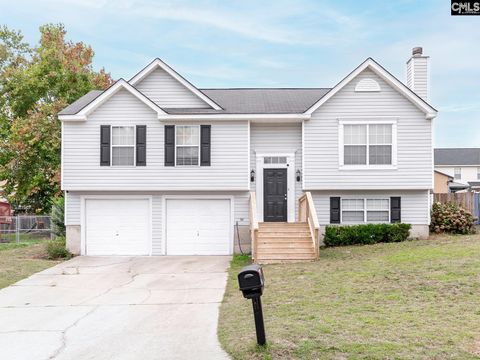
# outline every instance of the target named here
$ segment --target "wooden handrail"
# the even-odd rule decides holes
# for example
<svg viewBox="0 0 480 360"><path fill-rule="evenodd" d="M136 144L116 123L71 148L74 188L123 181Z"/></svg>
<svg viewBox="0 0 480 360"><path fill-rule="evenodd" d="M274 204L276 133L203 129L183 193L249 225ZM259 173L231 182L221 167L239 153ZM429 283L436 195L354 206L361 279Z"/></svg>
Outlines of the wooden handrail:
<svg viewBox="0 0 480 360"><path fill-rule="evenodd" d="M312 196L310 192L307 192L299 198L299 221L307 223L309 227L312 240L315 251L316 258L320 257L319 256L319 228L320 228Z"/></svg>
<svg viewBox="0 0 480 360"><path fill-rule="evenodd" d="M250 192L249 213L250 226L251 238L251 246L252 260L256 262L257 255L258 235L258 231L259 227L257 215L256 192Z"/></svg>

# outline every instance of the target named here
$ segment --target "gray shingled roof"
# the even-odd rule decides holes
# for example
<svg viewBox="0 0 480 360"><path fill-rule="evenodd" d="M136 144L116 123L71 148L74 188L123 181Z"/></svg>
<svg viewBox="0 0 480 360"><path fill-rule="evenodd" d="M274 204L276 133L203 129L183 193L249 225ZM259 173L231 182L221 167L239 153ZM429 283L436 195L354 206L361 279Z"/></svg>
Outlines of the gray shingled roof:
<svg viewBox="0 0 480 360"><path fill-rule="evenodd" d="M201 89L201 91L224 109L226 113L257 114L280 113L302 113L310 107L326 94L331 89L319 88L247 88L243 89ZM166 111L170 112L171 108Z"/></svg>
<svg viewBox="0 0 480 360"><path fill-rule="evenodd" d="M77 113L84 107L100 95L103 91L99 90L92 90L62 110L57 114L62 115L73 115Z"/></svg>
<svg viewBox="0 0 480 360"><path fill-rule="evenodd" d="M260 88L247 88L243 89L199 89L206 95L216 103L224 110L185 108L166 108L162 109L171 114L288 114L303 113L330 90L326 88ZM90 102L100 95L103 91L93 90L88 93L61 111L58 115L74 115Z"/></svg>
<svg viewBox="0 0 480 360"><path fill-rule="evenodd" d="M434 150L434 165L480 165L480 148L441 148Z"/></svg>

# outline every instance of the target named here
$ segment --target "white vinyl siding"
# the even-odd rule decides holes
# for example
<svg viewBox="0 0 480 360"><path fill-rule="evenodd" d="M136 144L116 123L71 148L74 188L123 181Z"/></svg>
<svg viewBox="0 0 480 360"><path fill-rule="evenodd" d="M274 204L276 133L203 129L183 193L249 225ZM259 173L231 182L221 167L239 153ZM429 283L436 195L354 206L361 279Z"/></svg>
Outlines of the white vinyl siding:
<svg viewBox="0 0 480 360"><path fill-rule="evenodd" d="M248 121L237 121L193 122L188 125L211 125L211 167L164 167L164 123L159 121L155 112L125 90L121 90L89 116L86 122L65 122L63 137L63 189L74 191L127 191L137 190L141 191L198 190L204 191L213 190L247 190L249 169L248 158ZM147 125L147 166L139 167L100 167L100 125L124 126Z"/></svg>
<svg viewBox="0 0 480 360"><path fill-rule="evenodd" d="M424 99L427 100L429 88L428 85L428 57L412 57L407 64L407 86L411 88L415 93Z"/></svg>
<svg viewBox="0 0 480 360"><path fill-rule="evenodd" d="M64 192L65 202L65 225L80 225L80 213L81 209L80 200L80 195L75 193L69 192Z"/></svg>
<svg viewBox="0 0 480 360"><path fill-rule="evenodd" d="M428 189L432 187L433 180L432 133L432 125L431 120L425 120L425 114L370 70L366 70L357 76L357 80L353 80L312 114L312 118L304 122L304 182L305 190L344 189L342 190L357 189L371 190L382 189ZM396 149L396 167L389 169L356 169L340 168L341 160L341 146L339 132L339 121L347 118L369 121L376 118L380 122L387 118L396 120ZM380 85L382 92L354 92L355 83L361 78L374 78Z"/></svg>
<svg viewBox="0 0 480 360"><path fill-rule="evenodd" d="M206 103L162 69L158 68L144 78L142 81L135 85L136 88L159 106L165 108L210 108L210 106Z"/></svg>
<svg viewBox="0 0 480 360"><path fill-rule="evenodd" d="M461 182L467 182L476 181L480 180L479 177L480 173L480 169L477 165L473 166L469 165L455 166L449 166L442 165L438 166L435 166L435 170L437 170L441 172L451 176L453 178L455 174L455 168L461 168Z"/></svg>
<svg viewBox="0 0 480 360"><path fill-rule="evenodd" d="M391 191L386 190L384 191L313 191L312 195L316 209L318 218L320 225L326 225L330 223L330 197L339 197L342 199L390 199L390 197L401 197L401 222L416 225L426 225L430 223L429 214L429 190ZM372 211L382 206L382 204L370 204ZM380 215L372 212L371 216Z"/></svg>
<svg viewBox="0 0 480 360"><path fill-rule="evenodd" d="M256 170L256 153L267 153L271 154L280 153L295 153L295 173L298 171L302 172L302 124L257 124L251 123L250 128L250 170ZM302 187L302 182L295 181L295 203L296 215L298 212L298 198L303 194ZM250 187L251 191L255 191L256 185L256 176L255 181L250 183ZM279 164L282 159L270 159L270 161L277 161Z"/></svg>

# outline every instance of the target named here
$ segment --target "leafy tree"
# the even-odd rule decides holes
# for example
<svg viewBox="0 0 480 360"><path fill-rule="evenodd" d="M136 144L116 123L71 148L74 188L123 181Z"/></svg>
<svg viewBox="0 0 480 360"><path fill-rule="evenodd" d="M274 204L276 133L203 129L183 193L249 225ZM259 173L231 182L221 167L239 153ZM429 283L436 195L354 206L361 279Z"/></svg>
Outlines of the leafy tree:
<svg viewBox="0 0 480 360"><path fill-rule="evenodd" d="M3 144L0 159L2 166L0 170L0 180L6 180L5 193L17 210L29 212L50 212L52 198L60 194L60 168L61 126L57 116L58 111L93 89L104 89L112 83L111 76L102 69L97 72L92 69L93 49L81 42L74 43L65 39L66 31L62 24L49 24L40 27L40 43L31 50L24 44L20 33L3 28L0 39L3 43L5 58L4 65L0 69L0 96L3 100L0 107L3 133L2 138Z"/></svg>

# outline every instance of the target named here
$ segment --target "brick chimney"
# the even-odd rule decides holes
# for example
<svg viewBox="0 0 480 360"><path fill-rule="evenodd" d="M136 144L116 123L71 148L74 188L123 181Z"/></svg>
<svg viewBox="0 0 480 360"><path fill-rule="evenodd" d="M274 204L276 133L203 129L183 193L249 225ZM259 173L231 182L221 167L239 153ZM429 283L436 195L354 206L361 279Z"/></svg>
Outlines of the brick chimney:
<svg viewBox="0 0 480 360"><path fill-rule="evenodd" d="M422 47L414 47L412 50L412 54L411 58L407 62L407 86L418 95L426 101L428 101L429 83L429 57L423 55L423 51Z"/></svg>

